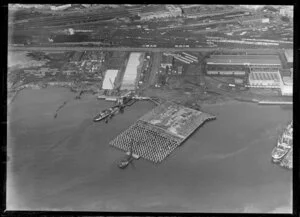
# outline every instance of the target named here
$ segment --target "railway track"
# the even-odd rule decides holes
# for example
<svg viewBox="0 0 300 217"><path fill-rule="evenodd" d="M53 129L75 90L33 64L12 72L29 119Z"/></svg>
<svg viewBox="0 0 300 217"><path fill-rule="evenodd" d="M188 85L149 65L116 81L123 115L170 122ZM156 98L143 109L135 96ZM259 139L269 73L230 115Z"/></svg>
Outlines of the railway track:
<svg viewBox="0 0 300 217"><path fill-rule="evenodd" d="M8 51L75 51L73 50L80 51L96 50L111 51L128 51L161 52L167 52L190 51L198 52L221 51L226 52L232 51L241 52L239 51L248 52L254 52L258 54L262 52L268 52L272 53L277 54L278 51L283 50L281 49L272 48L260 49L250 48L246 49L242 48L213 48L205 47L187 48L181 47L183 48L155 48L133 47L101 47L100 45L96 46L96 45L92 47L92 46L87 45L83 46L77 46L81 43L75 44L74 45L76 46L71 46L73 44L69 43L70 46L64 46L63 44L54 44L51 46L8 46ZM88 44L93 44L92 42Z"/></svg>
<svg viewBox="0 0 300 217"><path fill-rule="evenodd" d="M50 26L59 25L66 25L74 23L92 22L100 20L107 20L119 17L130 16L132 15L127 11L117 11L119 12L105 13L100 14L98 13L79 15L74 15L63 18L57 18L53 17L49 18L43 18L40 20L29 20L26 22L11 24L14 28L18 29L19 28L27 28L31 26L36 27Z"/></svg>

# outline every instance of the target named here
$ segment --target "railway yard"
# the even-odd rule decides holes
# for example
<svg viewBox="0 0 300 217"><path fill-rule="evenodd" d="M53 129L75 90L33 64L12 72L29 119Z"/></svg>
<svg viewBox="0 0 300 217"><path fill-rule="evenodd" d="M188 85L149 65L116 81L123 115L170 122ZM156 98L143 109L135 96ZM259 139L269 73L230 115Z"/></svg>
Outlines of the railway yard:
<svg viewBox="0 0 300 217"><path fill-rule="evenodd" d="M52 43L58 43L62 45L66 43L73 47L72 43L80 43L85 42L90 43L90 46L125 47L166 47L170 48L175 47L215 47L219 46L231 48L235 47L248 48L292 48L293 34L293 20L288 18L284 19L279 13L272 13L263 9L257 10L246 9L239 6L233 6L221 9L211 5L208 9L189 10L183 7L181 13L173 17L159 18L164 12L157 14L158 18L148 19L142 19L150 13L155 13L156 8L144 5L130 6L121 5L115 8L103 8L75 9L67 12L61 11L60 16L56 16L57 12L39 9L38 15L30 15L30 10L26 20L19 15L20 11L11 10L11 16L9 28L9 37L11 40L10 44L37 45L43 45L52 46Z"/></svg>

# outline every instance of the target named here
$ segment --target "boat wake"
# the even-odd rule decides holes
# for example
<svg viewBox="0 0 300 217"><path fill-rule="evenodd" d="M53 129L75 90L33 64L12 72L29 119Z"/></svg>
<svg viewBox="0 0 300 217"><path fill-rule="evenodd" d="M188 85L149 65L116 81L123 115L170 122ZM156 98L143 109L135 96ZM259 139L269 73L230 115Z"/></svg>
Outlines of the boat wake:
<svg viewBox="0 0 300 217"><path fill-rule="evenodd" d="M233 157L237 155L242 153L243 152L249 148L247 147L243 147L245 148L242 148L230 153L215 153L209 154L203 157L202 160L223 160L228 158Z"/></svg>

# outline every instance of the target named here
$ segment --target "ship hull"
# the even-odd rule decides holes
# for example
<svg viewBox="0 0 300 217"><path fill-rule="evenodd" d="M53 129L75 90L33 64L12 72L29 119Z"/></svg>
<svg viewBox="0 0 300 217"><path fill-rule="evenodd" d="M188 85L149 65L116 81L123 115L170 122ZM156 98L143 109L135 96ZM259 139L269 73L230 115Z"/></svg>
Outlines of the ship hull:
<svg viewBox="0 0 300 217"><path fill-rule="evenodd" d="M287 154L288 154L292 147L291 145L292 141L292 139L289 134L291 134L292 126L292 121L286 128L283 132L278 139L277 144L276 148L275 146L272 152L272 160L274 163L278 163L282 162Z"/></svg>
<svg viewBox="0 0 300 217"><path fill-rule="evenodd" d="M97 122L101 121L110 115L106 115L98 118L97 117L93 119L95 120L92 121Z"/></svg>
<svg viewBox="0 0 300 217"><path fill-rule="evenodd" d="M94 122L98 122L106 118L110 115L107 111L104 111L102 112L96 116L93 120Z"/></svg>
<svg viewBox="0 0 300 217"><path fill-rule="evenodd" d="M280 149L280 150L276 147L275 147L272 153L272 158L273 162L278 163L276 162L280 162L288 152L288 148L287 150L284 150ZM280 152L282 153L277 153Z"/></svg>

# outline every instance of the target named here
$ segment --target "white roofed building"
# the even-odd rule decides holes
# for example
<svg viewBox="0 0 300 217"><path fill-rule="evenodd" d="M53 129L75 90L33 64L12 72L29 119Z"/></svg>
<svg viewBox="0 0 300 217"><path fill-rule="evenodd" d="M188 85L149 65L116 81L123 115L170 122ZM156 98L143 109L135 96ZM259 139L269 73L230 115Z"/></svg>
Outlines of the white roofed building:
<svg viewBox="0 0 300 217"><path fill-rule="evenodd" d="M117 77L118 71L119 70L108 70L105 72L104 81L103 79L102 89L109 90L110 90L114 89L114 85L116 77Z"/></svg>
<svg viewBox="0 0 300 217"><path fill-rule="evenodd" d="M284 55L285 53L285 57L288 63L293 63L293 49L287 49L289 50L285 50Z"/></svg>

